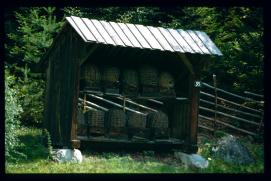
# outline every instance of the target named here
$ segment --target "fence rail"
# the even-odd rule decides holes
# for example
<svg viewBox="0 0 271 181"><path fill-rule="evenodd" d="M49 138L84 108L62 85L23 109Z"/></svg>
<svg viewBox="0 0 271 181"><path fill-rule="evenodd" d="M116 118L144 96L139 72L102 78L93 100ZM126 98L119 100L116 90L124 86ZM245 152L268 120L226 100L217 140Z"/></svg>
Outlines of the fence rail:
<svg viewBox="0 0 271 181"><path fill-rule="evenodd" d="M216 87L216 76L213 74L214 86L208 84L203 82L201 83L202 87L200 92L199 107L200 114L199 115L199 128L205 129L214 133L218 129L230 128L230 130L249 135L254 136L258 134L262 131L264 126L263 121L264 111L260 108L264 105L263 97L265 96L262 95L245 91L245 96L238 95L224 90ZM252 102L256 104L256 107L252 107L244 104L249 103L247 102ZM247 94L258 98L257 100L247 97ZM234 101L230 100L234 99Z"/></svg>

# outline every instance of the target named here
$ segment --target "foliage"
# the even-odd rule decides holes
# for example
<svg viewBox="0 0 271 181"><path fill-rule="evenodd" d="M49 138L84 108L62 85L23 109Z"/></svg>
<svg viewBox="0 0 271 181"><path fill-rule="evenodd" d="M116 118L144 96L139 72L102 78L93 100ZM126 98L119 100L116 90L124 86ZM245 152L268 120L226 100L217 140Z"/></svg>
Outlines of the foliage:
<svg viewBox="0 0 271 181"><path fill-rule="evenodd" d="M57 33L63 24L62 22L57 22L56 18L53 14L56 8L50 7L46 8L37 8L21 9L20 11L16 11L15 15L18 25L16 33L9 33L8 38L14 42L10 47L10 54L11 58L21 59L22 63L29 64L38 63L40 59L52 42L53 38Z"/></svg>
<svg viewBox="0 0 271 181"><path fill-rule="evenodd" d="M21 104L23 107L23 111L21 115L21 120L24 125L35 126L40 126L42 125L44 104L44 94L45 82L41 79L29 78L25 77L23 78L19 78L18 84L22 88L18 91L18 95L20 99Z"/></svg>
<svg viewBox="0 0 271 181"><path fill-rule="evenodd" d="M48 152L48 148L43 142L46 135L44 134L43 133L41 129L39 129L32 127L26 127L22 126L20 130L18 132L18 138L21 143L21 145L18 149L19 151L25 155L27 159L23 158L18 159L19 164L20 163L31 162L35 160L43 159L47 160L49 155Z"/></svg>
<svg viewBox="0 0 271 181"><path fill-rule="evenodd" d="M186 20L184 24L186 28L197 29L205 31L220 49L223 53L223 57L215 62L205 73L207 83L211 78L213 73L217 74L218 86L231 91L237 91L242 92L246 90L249 90L253 92L263 91L263 12L261 8L235 7L227 8L217 7L213 8L201 7L194 8L188 7L190 8L185 8Z"/></svg>
<svg viewBox="0 0 271 181"><path fill-rule="evenodd" d="M7 56L6 63L7 68L13 72L18 78L18 85L20 87L18 94L20 103L23 107L23 111L21 114L21 120L24 125L41 125L43 113L43 102L45 84L43 80L42 75L38 73L34 73L34 68L48 48L52 43L53 39L63 24L63 22L59 22L54 14L56 8L50 7L45 8L39 7L41 8L21 8L14 12L16 23L15 27L16 31L8 32L7 36L6 51ZM12 29L12 24L5 29Z"/></svg>
<svg viewBox="0 0 271 181"><path fill-rule="evenodd" d="M14 87L15 81L15 77L13 76L6 70L5 73L5 156L7 160L15 160L15 158L19 155L17 154L22 155L15 149L19 146L19 142L17 133L20 127L20 120L19 122L20 115L21 111L22 113L22 108L18 101L17 90L15 86Z"/></svg>
<svg viewBox="0 0 271 181"><path fill-rule="evenodd" d="M47 149L48 159L49 159L53 158L52 157L53 150L51 138L49 131L47 129L43 129L43 134L45 145L48 150Z"/></svg>
<svg viewBox="0 0 271 181"><path fill-rule="evenodd" d="M202 155L203 157L208 159L209 163L208 169L204 170L200 170L200 173L263 173L264 169L264 148L262 144L259 144L251 142L247 137L242 137L244 138L240 138L240 140L248 149L252 154L256 161L256 163L245 165L235 165L227 163L222 160L215 158L214 157L212 153L212 148L216 143L216 139L207 139L203 142L200 143L199 148L198 154Z"/></svg>

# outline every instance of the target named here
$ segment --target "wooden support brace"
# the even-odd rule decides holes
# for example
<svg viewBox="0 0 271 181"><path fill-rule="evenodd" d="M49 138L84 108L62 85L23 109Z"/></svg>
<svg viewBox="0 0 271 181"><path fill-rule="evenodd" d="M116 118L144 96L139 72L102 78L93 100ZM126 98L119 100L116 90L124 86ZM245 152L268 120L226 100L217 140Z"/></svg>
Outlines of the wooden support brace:
<svg viewBox="0 0 271 181"><path fill-rule="evenodd" d="M190 74L195 75L194 68L193 70L193 66L189 60L184 54L179 53L177 54L178 56L182 61L187 68L189 70Z"/></svg>

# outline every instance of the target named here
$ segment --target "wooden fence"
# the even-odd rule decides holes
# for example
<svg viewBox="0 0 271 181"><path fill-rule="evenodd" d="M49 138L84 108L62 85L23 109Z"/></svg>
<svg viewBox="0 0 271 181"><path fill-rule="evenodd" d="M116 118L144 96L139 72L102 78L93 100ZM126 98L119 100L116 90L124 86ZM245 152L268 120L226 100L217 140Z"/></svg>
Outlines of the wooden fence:
<svg viewBox="0 0 271 181"><path fill-rule="evenodd" d="M224 90L216 87L216 78L214 74L214 85L212 86L206 83L201 82L201 86L199 108L199 122L198 126L203 129L211 131L213 133L218 130L223 130L224 132L245 134L255 136L262 132L264 127L263 118L264 114L263 107L264 103L263 99L263 95L253 93L246 91L244 92L245 96L238 95Z"/></svg>

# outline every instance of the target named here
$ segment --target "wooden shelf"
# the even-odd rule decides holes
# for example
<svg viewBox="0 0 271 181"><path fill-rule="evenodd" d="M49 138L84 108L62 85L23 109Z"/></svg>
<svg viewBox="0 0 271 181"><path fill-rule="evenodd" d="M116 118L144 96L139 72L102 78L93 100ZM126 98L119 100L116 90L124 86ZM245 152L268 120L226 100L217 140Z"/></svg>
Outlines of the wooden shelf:
<svg viewBox="0 0 271 181"><path fill-rule="evenodd" d="M183 144L184 142L184 141L177 139L173 138L165 139L157 139L153 141L151 140L145 139L147 140L142 140L130 139L132 140L124 139L109 138L102 136L97 137L89 136L91 137L83 136L77 136L77 139L83 141L96 142L113 143L111 142L126 143L140 143L157 144Z"/></svg>

